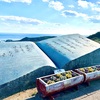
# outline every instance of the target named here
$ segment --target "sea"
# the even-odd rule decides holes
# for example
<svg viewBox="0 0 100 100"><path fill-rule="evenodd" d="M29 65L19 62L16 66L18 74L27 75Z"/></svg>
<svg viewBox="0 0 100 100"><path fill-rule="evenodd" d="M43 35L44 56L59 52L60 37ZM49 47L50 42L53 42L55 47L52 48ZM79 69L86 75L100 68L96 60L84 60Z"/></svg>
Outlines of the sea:
<svg viewBox="0 0 100 100"><path fill-rule="evenodd" d="M0 40L19 40L26 37L34 38L35 37L48 36L57 36L57 34L43 34L29 33L0 33Z"/></svg>

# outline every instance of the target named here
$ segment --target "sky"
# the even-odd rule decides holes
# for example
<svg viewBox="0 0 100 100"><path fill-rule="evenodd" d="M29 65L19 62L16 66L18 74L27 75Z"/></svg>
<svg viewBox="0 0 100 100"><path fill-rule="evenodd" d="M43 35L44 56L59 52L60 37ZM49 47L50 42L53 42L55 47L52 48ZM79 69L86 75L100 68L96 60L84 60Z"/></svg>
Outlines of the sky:
<svg viewBox="0 0 100 100"><path fill-rule="evenodd" d="M100 31L100 0L0 0L0 33L18 33L22 34L26 33L45 34L71 34L78 33L84 35L89 35L94 34L99 31Z"/></svg>

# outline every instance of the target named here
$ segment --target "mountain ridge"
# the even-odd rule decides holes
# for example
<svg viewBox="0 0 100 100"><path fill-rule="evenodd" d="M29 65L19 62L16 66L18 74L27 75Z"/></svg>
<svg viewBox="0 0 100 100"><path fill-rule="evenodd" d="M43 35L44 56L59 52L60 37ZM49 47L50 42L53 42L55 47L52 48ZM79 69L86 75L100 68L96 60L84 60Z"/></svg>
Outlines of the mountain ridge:
<svg viewBox="0 0 100 100"><path fill-rule="evenodd" d="M38 42L46 39L55 38L57 36L41 36L39 37L25 37L19 40L15 40L7 39L6 42L14 42L23 41L27 41ZM99 43L100 43L100 31L87 37L88 38Z"/></svg>
<svg viewBox="0 0 100 100"><path fill-rule="evenodd" d="M100 43L100 31L96 33L87 37L88 38L97 42Z"/></svg>

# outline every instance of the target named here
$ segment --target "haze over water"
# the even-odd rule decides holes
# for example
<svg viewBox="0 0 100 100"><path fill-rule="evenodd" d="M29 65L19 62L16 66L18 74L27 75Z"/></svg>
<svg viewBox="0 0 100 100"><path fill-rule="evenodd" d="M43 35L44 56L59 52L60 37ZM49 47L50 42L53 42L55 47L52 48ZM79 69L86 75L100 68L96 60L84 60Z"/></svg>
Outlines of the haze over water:
<svg viewBox="0 0 100 100"><path fill-rule="evenodd" d="M0 33L0 40L4 40L8 39L17 40L27 37L31 37L29 38L35 37L48 36L57 36L54 34L55 35L51 34L34 34L36 33L30 34L31 33L24 34L16 33L18 34L12 33Z"/></svg>

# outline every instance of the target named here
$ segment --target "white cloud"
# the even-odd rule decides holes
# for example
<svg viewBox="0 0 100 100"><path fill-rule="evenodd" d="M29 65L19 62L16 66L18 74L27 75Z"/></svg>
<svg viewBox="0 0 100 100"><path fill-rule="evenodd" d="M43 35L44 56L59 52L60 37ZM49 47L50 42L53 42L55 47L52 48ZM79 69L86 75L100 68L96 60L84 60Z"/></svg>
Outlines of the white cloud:
<svg viewBox="0 0 100 100"><path fill-rule="evenodd" d="M87 35L95 33L98 31L100 31L99 27L99 23L95 24L93 23L87 24L86 22L82 23L84 22L79 23L81 22L76 22L81 24L78 25L78 27L75 23L75 26L74 24L66 23L60 24L62 23L57 23L45 22L42 24L34 25L34 26L31 24L25 24L17 23L16 21L13 23L9 23L5 20L10 19L8 18L7 18L0 16L0 19L2 19L3 21L0 20L0 28L0 32L14 33L18 32L16 33L30 33L45 34L61 34L59 35L64 34L69 34L78 33L83 35ZM16 20L19 20L17 21L24 19L22 18L16 18ZM13 18L9 18L11 19L13 19ZM27 20L29 20L28 18Z"/></svg>
<svg viewBox="0 0 100 100"><path fill-rule="evenodd" d="M90 17L86 14L82 13L76 13L77 18L78 17L82 17L84 20L88 20L89 18Z"/></svg>
<svg viewBox="0 0 100 100"><path fill-rule="evenodd" d="M81 13L71 10L66 10L62 12L63 17L64 16L67 16L74 17L72 16L77 17L81 17L85 20L88 20L89 18L89 16L87 14Z"/></svg>
<svg viewBox="0 0 100 100"><path fill-rule="evenodd" d="M68 7L73 8L74 8L74 5L68 5Z"/></svg>
<svg viewBox="0 0 100 100"><path fill-rule="evenodd" d="M95 16L96 19L100 21L100 15L96 15L98 16Z"/></svg>
<svg viewBox="0 0 100 100"><path fill-rule="evenodd" d="M98 1L97 4L100 4L100 1Z"/></svg>
<svg viewBox="0 0 100 100"><path fill-rule="evenodd" d="M1 1L10 3L13 2L20 2L29 4L33 1L31 0L0 0Z"/></svg>
<svg viewBox="0 0 100 100"><path fill-rule="evenodd" d="M96 1L90 2L93 0L79 0L77 1L79 9L76 8L72 5L68 5L68 7L73 8L73 7L76 9L73 10L69 9L71 10L66 10L62 11L62 15L65 17L69 17L73 18L77 20L77 18L81 18L85 20L86 21L96 23L100 23L100 8L98 4L100 3L98 0L98 2Z"/></svg>
<svg viewBox="0 0 100 100"><path fill-rule="evenodd" d="M100 31L99 29L99 25L100 24L96 25L92 24L92 25L89 24L88 26L86 23L86 27L82 27L81 23L79 26L77 26L71 25L66 23L64 24L57 25L57 23L53 23L47 22L46 23L37 25L38 26L27 25L29 24L25 25L24 23L24 25L13 23L14 24L7 23L9 24L4 23L0 23L0 32L14 33L18 32L16 33L32 33L33 35L33 33L37 34L35 33L40 34L61 34L59 35L67 34L71 34L78 33L83 35L87 35L97 33L95 32ZM92 26L94 25L95 26L93 28ZM91 27L91 28L87 28L89 27L91 26Z"/></svg>
<svg viewBox="0 0 100 100"><path fill-rule="evenodd" d="M92 8L93 11L100 12L100 8L99 7L96 7Z"/></svg>
<svg viewBox="0 0 100 100"><path fill-rule="evenodd" d="M41 1L49 3L49 7L53 8L58 11L60 11L64 9L64 7L62 3L58 1L50 0L43 0Z"/></svg>
<svg viewBox="0 0 100 100"><path fill-rule="evenodd" d="M63 9L64 9L64 7L62 3L58 1L50 1L49 3L49 7L55 8L54 9L59 11Z"/></svg>
<svg viewBox="0 0 100 100"><path fill-rule="evenodd" d="M30 24L34 25L43 24L43 22L39 20L30 18L23 17L15 16L0 16L0 20L3 21L11 22L15 22L23 24Z"/></svg>
<svg viewBox="0 0 100 100"><path fill-rule="evenodd" d="M90 7L94 7L94 4L93 3L82 0L78 0L78 6L82 7L83 8L88 8L90 5Z"/></svg>
<svg viewBox="0 0 100 100"><path fill-rule="evenodd" d="M49 0L41 0L44 2L49 2Z"/></svg>
<svg viewBox="0 0 100 100"><path fill-rule="evenodd" d="M66 10L62 12L62 15L65 16L70 16L71 17L76 16L77 12L72 10Z"/></svg>
<svg viewBox="0 0 100 100"><path fill-rule="evenodd" d="M94 23L100 23L100 15L93 15L95 16L91 16L91 18L89 20Z"/></svg>
<svg viewBox="0 0 100 100"><path fill-rule="evenodd" d="M92 14L88 14L79 12L72 10L66 10L62 11L62 16L66 17L77 18L79 17L85 20L86 21L92 22L95 23L100 23L100 8L97 8L95 7L91 9L94 11L99 13L97 14L93 14L93 11Z"/></svg>
<svg viewBox="0 0 100 100"><path fill-rule="evenodd" d="M88 8L88 2L86 1L78 0L78 5L84 8Z"/></svg>

